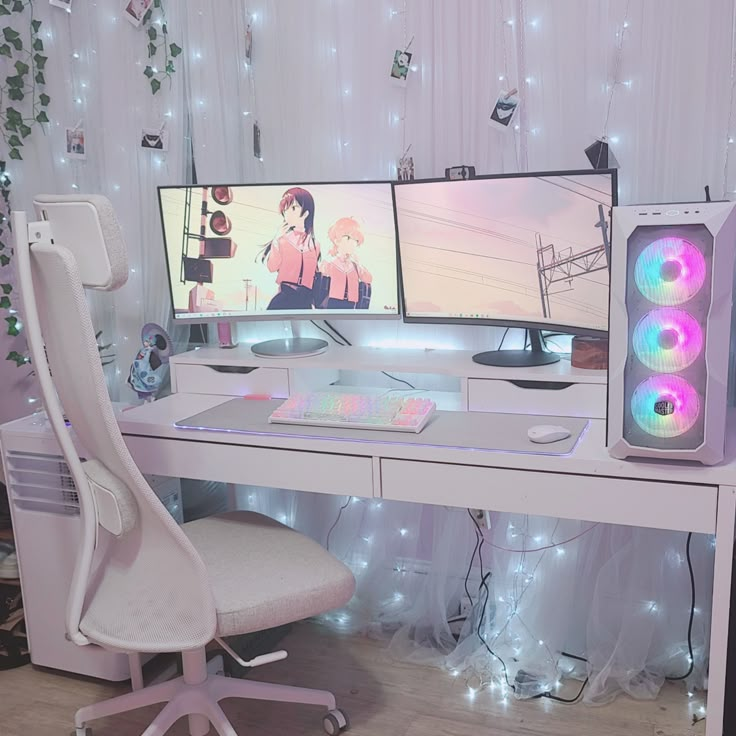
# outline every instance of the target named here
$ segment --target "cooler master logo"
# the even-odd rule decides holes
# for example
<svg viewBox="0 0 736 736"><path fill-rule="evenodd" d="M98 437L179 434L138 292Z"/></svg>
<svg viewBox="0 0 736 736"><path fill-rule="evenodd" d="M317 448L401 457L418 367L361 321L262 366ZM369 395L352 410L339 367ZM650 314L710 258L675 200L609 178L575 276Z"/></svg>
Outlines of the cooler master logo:
<svg viewBox="0 0 736 736"><path fill-rule="evenodd" d="M668 416L674 413L675 407L674 402L670 400L661 400L654 403L654 412L661 416Z"/></svg>

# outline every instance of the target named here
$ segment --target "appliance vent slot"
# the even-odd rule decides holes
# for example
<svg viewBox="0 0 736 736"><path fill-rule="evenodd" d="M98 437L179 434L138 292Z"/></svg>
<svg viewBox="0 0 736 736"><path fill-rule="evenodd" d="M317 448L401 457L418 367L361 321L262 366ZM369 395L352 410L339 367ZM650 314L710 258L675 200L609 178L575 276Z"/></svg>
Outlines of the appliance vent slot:
<svg viewBox="0 0 736 736"><path fill-rule="evenodd" d="M7 455L8 484L11 501L20 508L64 515L79 515L79 498L74 482L67 464L62 456L26 453L9 451Z"/></svg>

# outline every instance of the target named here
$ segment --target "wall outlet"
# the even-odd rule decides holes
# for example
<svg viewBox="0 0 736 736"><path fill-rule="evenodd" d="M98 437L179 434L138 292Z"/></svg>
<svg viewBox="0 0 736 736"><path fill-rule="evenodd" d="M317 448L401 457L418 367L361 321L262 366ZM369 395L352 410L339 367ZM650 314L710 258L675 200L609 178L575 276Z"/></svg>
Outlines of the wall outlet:
<svg viewBox="0 0 736 736"><path fill-rule="evenodd" d="M491 521L490 512L482 509L469 509L477 523L482 526L485 525L488 530L492 529L491 528Z"/></svg>

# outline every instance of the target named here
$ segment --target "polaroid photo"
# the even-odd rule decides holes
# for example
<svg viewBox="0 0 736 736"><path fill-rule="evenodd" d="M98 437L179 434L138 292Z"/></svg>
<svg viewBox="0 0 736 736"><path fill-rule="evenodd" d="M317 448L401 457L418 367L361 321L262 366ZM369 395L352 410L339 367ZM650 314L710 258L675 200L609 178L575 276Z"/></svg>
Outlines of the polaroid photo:
<svg viewBox="0 0 736 736"><path fill-rule="evenodd" d="M408 51L397 49L394 55L390 76L393 83L400 86L406 86L408 74L410 70L410 66L412 57L412 53Z"/></svg>
<svg viewBox="0 0 736 736"><path fill-rule="evenodd" d="M517 88L510 91L501 91L498 96L493 109L489 118L489 123L504 128L509 128L516 115L520 103L520 99Z"/></svg>
<svg viewBox="0 0 736 736"><path fill-rule="evenodd" d="M123 13L127 20L137 27L141 25L146 14L153 4L154 0L128 0L125 5Z"/></svg>
<svg viewBox="0 0 736 736"><path fill-rule="evenodd" d="M415 179L415 170L413 158L412 156L404 156L399 160L397 168L398 178L399 181L411 181Z"/></svg>
<svg viewBox="0 0 736 736"><path fill-rule="evenodd" d="M249 22L247 26L245 37L245 60L248 65L250 65L252 61L252 42L253 38L252 29L252 24Z"/></svg>
<svg viewBox="0 0 736 736"><path fill-rule="evenodd" d="M448 180L467 180L475 178L476 175L475 166L461 165L460 166L450 167L445 169L445 178Z"/></svg>
<svg viewBox="0 0 736 736"><path fill-rule="evenodd" d="M64 9L68 12L72 12L71 11L72 0L49 0L49 4L52 6L59 7Z"/></svg>
<svg viewBox="0 0 736 736"><path fill-rule="evenodd" d="M86 159L85 130L81 127L75 128L66 128L66 153L69 158Z"/></svg>
<svg viewBox="0 0 736 736"><path fill-rule="evenodd" d="M168 151L168 133L165 129L143 128L141 134L141 140L140 144L141 148L151 150L164 151Z"/></svg>

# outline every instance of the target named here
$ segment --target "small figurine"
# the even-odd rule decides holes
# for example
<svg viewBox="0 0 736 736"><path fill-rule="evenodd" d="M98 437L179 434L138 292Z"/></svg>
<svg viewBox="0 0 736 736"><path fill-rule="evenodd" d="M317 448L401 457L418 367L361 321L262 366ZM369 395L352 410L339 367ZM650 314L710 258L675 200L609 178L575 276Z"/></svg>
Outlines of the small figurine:
<svg viewBox="0 0 736 736"><path fill-rule="evenodd" d="M139 398L152 402L161 387L166 376L166 370L171 352L171 340L163 328L153 323L148 323L143 328L141 334L142 346L131 366L128 383L137 393Z"/></svg>

